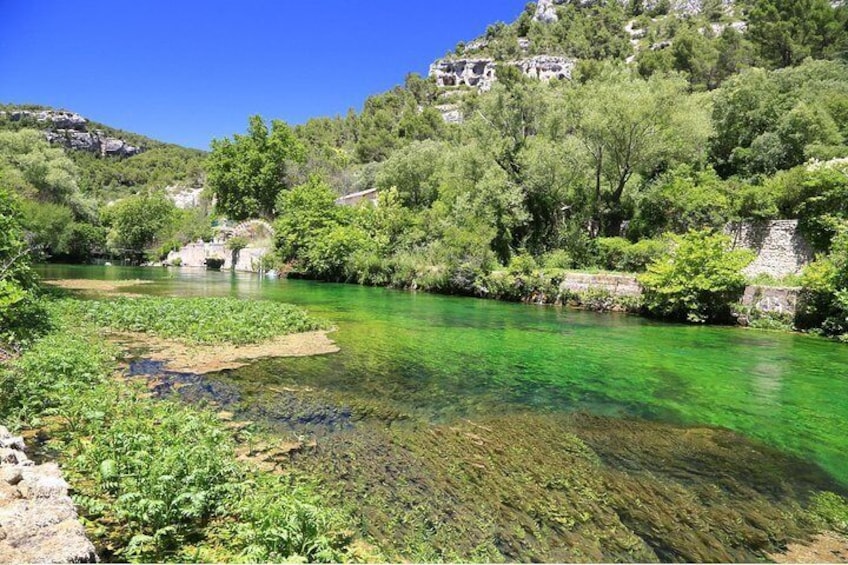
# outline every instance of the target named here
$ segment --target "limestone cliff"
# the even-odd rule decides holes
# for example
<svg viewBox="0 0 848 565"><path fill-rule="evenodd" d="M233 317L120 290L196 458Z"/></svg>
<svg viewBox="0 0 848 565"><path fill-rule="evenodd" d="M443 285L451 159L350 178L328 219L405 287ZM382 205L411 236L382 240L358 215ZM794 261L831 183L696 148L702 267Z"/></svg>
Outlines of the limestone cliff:
<svg viewBox="0 0 848 565"><path fill-rule="evenodd" d="M0 120L5 120L30 124L34 127L45 130L45 137L52 143L59 144L71 149L83 150L96 153L102 156L112 156L127 157L135 155L143 151L141 147L135 146L120 138L108 135L100 130L89 131L89 123L87 119L78 114L66 111L48 110L33 111L25 110L13 110L11 111L0 111Z"/></svg>

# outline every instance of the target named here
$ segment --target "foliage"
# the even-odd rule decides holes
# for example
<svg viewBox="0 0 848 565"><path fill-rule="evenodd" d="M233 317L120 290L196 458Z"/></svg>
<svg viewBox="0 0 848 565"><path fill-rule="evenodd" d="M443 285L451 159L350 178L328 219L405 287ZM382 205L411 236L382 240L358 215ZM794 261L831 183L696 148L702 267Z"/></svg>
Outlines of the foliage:
<svg viewBox="0 0 848 565"><path fill-rule="evenodd" d="M764 59L774 66L785 67L799 63L807 57L826 58L842 55L846 45L844 31L846 16L844 9L826 0L756 0L750 12L750 37Z"/></svg>
<svg viewBox="0 0 848 565"><path fill-rule="evenodd" d="M137 194L124 199L105 209L103 213L103 220L110 228L108 239L109 247L120 254L140 258L146 249L153 245L160 231L170 224L177 210L172 201L160 192Z"/></svg>
<svg viewBox="0 0 848 565"><path fill-rule="evenodd" d="M803 290L796 322L799 328L816 330L848 342L848 230L843 229L834 240L830 253L826 256L821 255L812 263L806 267L801 279Z"/></svg>
<svg viewBox="0 0 848 565"><path fill-rule="evenodd" d="M153 297L133 298L120 297L111 300L97 301L61 300L57 306L61 312L76 319L90 322L100 327L121 331L149 332L159 336L194 343L224 343L243 344L254 343L285 334L321 329L323 324L312 319L302 310L291 305L273 302L251 301L222 298L178 298L170 299Z"/></svg>
<svg viewBox="0 0 848 565"><path fill-rule="evenodd" d="M295 485L278 478L259 475L236 462L232 438L216 417L171 399L151 399L146 387L111 380L115 353L78 314L92 305L65 300L51 308L58 330L38 341L0 375L0 417L12 426L48 424L52 448L61 453L64 473L73 486L75 500L90 523L89 533L106 553L100 556L140 562L186 562L208 554L213 562L240 559L284 560L299 556L312 560L341 561L350 537L340 532L338 515L326 510L310 484Z"/></svg>
<svg viewBox="0 0 848 565"><path fill-rule="evenodd" d="M212 149L206 164L209 185L217 198L217 209L232 219L239 220L261 216L272 217L277 197L280 192L288 188L286 171L289 163L302 161L305 157L304 148L292 131L283 121L272 120L270 131L260 116L251 116L247 134L212 141Z"/></svg>
<svg viewBox="0 0 848 565"><path fill-rule="evenodd" d="M44 329L46 322L41 303L37 298L36 277L31 268L31 258L29 246L24 234L18 198L2 185L3 179L0 175L0 346L8 344L15 346L34 338Z"/></svg>
<svg viewBox="0 0 848 565"><path fill-rule="evenodd" d="M710 141L711 158L718 172L724 177L737 173L749 174L761 173L772 174L776 171L797 166L825 146L845 156L844 140L846 132L842 120L848 100L848 70L843 63L823 61L806 61L798 67L771 72L760 69L747 70L727 81L716 95L713 110L714 135Z"/></svg>
<svg viewBox="0 0 848 565"><path fill-rule="evenodd" d="M0 406L0 413L5 421L37 425L42 417L65 414L69 404L93 386L101 383L113 364L114 352L96 340L92 334L84 332L63 332L50 334L39 340L16 362L12 370L0 375L0 390L4 399Z"/></svg>
<svg viewBox="0 0 848 565"><path fill-rule="evenodd" d="M844 534L848 534L848 501L844 498L833 492L821 492L814 495L812 499L811 509L811 513L821 521L825 527Z"/></svg>
<svg viewBox="0 0 848 565"><path fill-rule="evenodd" d="M731 250L728 236L704 230L690 232L681 236L672 236L671 249L656 261L648 265L647 272L638 278L644 290L644 306L649 313L658 317L702 323L729 320L731 306L741 295L746 283L742 270L753 258L751 252L744 250Z"/></svg>
<svg viewBox="0 0 848 565"><path fill-rule="evenodd" d="M711 169L697 171L690 165L681 165L660 175L647 185L638 199L636 214L628 229L628 233L643 236L652 236L667 232L684 233L690 230L710 227L717 228L723 227L731 218L733 205L729 188Z"/></svg>
<svg viewBox="0 0 848 565"><path fill-rule="evenodd" d="M645 80L612 70L609 74L575 87L569 91L560 128L566 137L573 135L585 149L587 169L591 170L591 216L605 235L616 235L624 218L623 200L628 188L632 189L639 176L645 177L665 162L672 160L699 162L702 148L709 132L705 106L695 96L686 96L684 83L677 79L654 76Z"/></svg>
<svg viewBox="0 0 848 565"><path fill-rule="evenodd" d="M601 268L614 271L631 272L640 272L645 271L648 265L656 261L666 250L669 242L661 239L647 239L634 243L620 237L612 238L601 238L597 239L598 257L598 263Z"/></svg>

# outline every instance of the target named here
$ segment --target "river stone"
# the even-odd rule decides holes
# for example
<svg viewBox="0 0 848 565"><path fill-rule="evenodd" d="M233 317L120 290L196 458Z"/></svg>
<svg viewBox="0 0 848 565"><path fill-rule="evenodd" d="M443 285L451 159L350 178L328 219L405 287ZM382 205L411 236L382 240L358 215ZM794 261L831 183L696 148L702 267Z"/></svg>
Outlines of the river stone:
<svg viewBox="0 0 848 565"><path fill-rule="evenodd" d="M20 468L16 467L2 467L0 470L0 481L13 486L18 484L22 479L22 473Z"/></svg>

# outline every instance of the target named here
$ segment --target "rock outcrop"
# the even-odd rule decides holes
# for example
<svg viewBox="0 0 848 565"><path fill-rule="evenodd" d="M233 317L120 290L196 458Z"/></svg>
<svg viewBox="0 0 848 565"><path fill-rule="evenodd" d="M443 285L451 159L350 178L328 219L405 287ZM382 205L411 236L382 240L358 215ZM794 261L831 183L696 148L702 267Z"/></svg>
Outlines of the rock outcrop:
<svg viewBox="0 0 848 565"><path fill-rule="evenodd" d="M8 112L0 111L0 116L12 121L33 120L39 124L46 125L53 128L62 129L69 129L81 131L86 131L86 127L88 120L78 114L72 112L47 110L38 111L16 110Z"/></svg>
<svg viewBox="0 0 848 565"><path fill-rule="evenodd" d="M45 132L46 139L52 143L60 144L71 149L82 150L97 153L102 156L112 156L127 157L135 155L141 152L141 148L133 146L121 139L107 136L100 131L90 132L85 132L67 129L56 129L58 130Z"/></svg>
<svg viewBox="0 0 848 565"><path fill-rule="evenodd" d="M119 138L109 136L100 130L88 131L88 120L80 115L72 112L49 110L34 111L22 110L0 111L0 118L15 122L25 121L32 122L34 126L45 129L45 137L52 143L60 144L68 148L96 153L102 156L111 156L128 157L143 152L142 148L134 146Z"/></svg>
<svg viewBox="0 0 848 565"><path fill-rule="evenodd" d="M68 494L68 485L64 480L57 465L53 463L35 465L25 456L23 439L11 435L5 427L0 426L0 564L11 563L93 563L98 561L94 546L87 538L83 527L79 520L75 506Z"/></svg>
<svg viewBox="0 0 848 565"><path fill-rule="evenodd" d="M467 58L463 59L439 59L430 66L429 75L435 79L437 86L444 88L462 86L477 88L482 91L488 91L496 80L496 62L490 58ZM504 63L516 67L529 77L541 80L562 79L570 79L575 63L574 59L566 57L542 55Z"/></svg>
<svg viewBox="0 0 848 565"><path fill-rule="evenodd" d="M705 8L706 0L643 0L642 5L644 11L649 12L657 10L666 5L669 13L684 16L691 16L701 14ZM601 3L605 0L538 0L533 19L540 22L549 23L558 21L558 16L556 10L557 5L573 4L582 7L586 7ZM726 11L732 10L735 0L721 0L722 8ZM606 0L610 1L616 1L624 6L629 4L631 0Z"/></svg>

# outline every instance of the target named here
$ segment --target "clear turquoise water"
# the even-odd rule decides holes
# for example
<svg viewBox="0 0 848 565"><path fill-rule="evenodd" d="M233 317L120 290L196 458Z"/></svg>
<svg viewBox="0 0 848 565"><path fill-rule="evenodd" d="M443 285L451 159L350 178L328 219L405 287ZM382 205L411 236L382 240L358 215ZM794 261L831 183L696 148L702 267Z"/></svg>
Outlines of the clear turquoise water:
<svg viewBox="0 0 848 565"><path fill-rule="evenodd" d="M281 280L261 280L257 276L182 269L62 266L52 265L41 268L44 278L147 279L154 283L125 289L130 292L180 296L226 296L291 302L333 322L339 328L332 336L342 349L341 353L319 357L265 361L258 366L272 380L301 383L378 397L433 421L516 410L565 411L582 410L605 415L633 416L680 424L723 426L818 464L845 486L848 480L848 346L809 336L741 329L662 324L635 317L412 293L347 285Z"/></svg>

